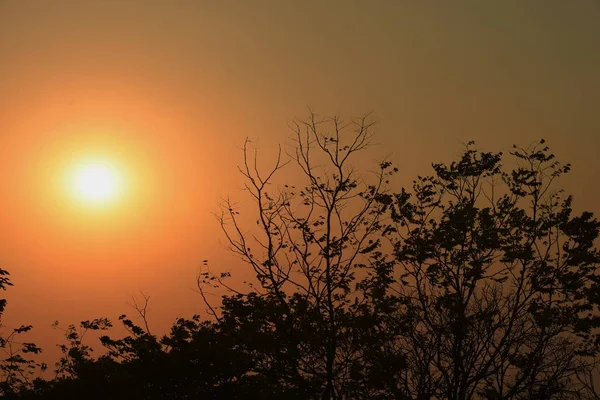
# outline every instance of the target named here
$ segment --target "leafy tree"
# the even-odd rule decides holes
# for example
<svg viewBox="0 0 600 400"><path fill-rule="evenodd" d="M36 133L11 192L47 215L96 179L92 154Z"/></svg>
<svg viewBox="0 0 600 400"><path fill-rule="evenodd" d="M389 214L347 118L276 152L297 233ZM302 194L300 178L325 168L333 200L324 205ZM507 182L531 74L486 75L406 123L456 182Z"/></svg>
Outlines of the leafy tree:
<svg viewBox="0 0 600 400"><path fill-rule="evenodd" d="M281 398L281 393L267 386L263 377L248 374L253 361L248 355L237 350L239 344L231 341L237 337L228 334L209 322L201 322L198 316L188 319L178 319L169 334L160 339L150 334L123 314L119 319L130 334L120 339L114 339L104 334L100 339L107 352L96 359L91 356L91 348L83 343L83 339L90 331L104 331L111 326L110 321L102 319L81 322L78 329L72 324L64 330L67 344L61 345L63 356L57 364L56 377L51 380L36 379L30 386L22 388L14 397L20 399L115 399L141 399L152 400L181 399L216 399L237 398L260 399Z"/></svg>
<svg viewBox="0 0 600 400"><path fill-rule="evenodd" d="M60 328L58 320L52 326L56 329L61 329L64 333L67 344L59 344L62 355L60 359L56 364L56 368L55 373L58 378L76 378L80 376L84 370L86 365L92 362L91 352L94 350L83 342L84 338L89 332L94 331L106 330L112 326L111 322L105 318L81 321L78 329L72 324L65 329Z"/></svg>
<svg viewBox="0 0 600 400"><path fill-rule="evenodd" d="M565 399L596 395L582 384L579 376L593 366L600 342L598 305L600 300L600 254L594 245L600 230L600 223L588 211L575 216L572 207L572 198L554 187L555 181L571 167L558 163L543 142L528 149L515 147L511 154L516 162L514 168L504 173L503 154L475 151L472 141L460 159L450 164L433 164L435 175L421 178L414 182L412 193L405 191L385 198L393 221L385 235L394 246L396 269L384 269L373 285L380 291L379 282L386 282L385 291L391 297L375 296L374 302L387 301L395 310L386 316L388 328L403 327L386 338L393 353L402 355L407 362L395 371L394 390L402 390L409 398L486 399Z"/></svg>
<svg viewBox="0 0 600 400"><path fill-rule="evenodd" d="M17 338L22 334L32 330L32 325L24 325L12 330L7 336L0 336L0 348L3 354L0 360L0 395L7 396L18 392L29 386L33 377L34 371L39 367L45 369L45 365L37 363L28 356L40 353L41 349L31 342L22 342ZM10 280L8 271L0 269L0 289L4 290L13 285ZM0 321L7 304L6 299L0 299ZM4 327L0 322L0 328Z"/></svg>

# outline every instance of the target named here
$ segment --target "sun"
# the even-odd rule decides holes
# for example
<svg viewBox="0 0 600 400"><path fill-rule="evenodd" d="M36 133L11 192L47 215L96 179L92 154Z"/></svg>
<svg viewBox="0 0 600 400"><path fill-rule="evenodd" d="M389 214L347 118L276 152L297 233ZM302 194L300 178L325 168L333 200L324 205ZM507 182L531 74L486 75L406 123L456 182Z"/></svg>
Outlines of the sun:
<svg viewBox="0 0 600 400"><path fill-rule="evenodd" d="M123 177L118 168L113 164L108 161L99 160L91 160L79 163L73 168L70 181L71 188L76 197L85 204L92 205L99 205L111 203L117 200L120 195L123 188Z"/></svg>

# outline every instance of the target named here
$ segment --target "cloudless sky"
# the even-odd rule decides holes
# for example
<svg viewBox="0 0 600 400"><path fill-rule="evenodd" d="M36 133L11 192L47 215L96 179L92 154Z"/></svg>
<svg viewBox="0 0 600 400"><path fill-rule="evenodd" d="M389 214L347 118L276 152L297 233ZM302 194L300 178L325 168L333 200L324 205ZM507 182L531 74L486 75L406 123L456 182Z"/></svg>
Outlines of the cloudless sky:
<svg viewBox="0 0 600 400"><path fill-rule="evenodd" d="M218 244L222 237L213 215L220 195L244 199L236 166L241 160L240 146L246 136L257 140L267 162L276 144L287 140L289 120L305 117L309 106L321 114L359 115L372 110L379 122L372 160L388 155L401 170L398 184L409 183L416 174L429 174L431 161L450 161L470 139L486 150L509 151L513 143L526 146L544 137L560 159L573 164L574 170L562 183L575 197L575 207L598 212L600 165L598 150L600 142L600 4L597 0L481 1L314 1L0 0L0 265L11 272L15 285L7 294L9 305L3 321L6 325L35 324L37 339L50 353L61 337L49 327L56 318L64 323L131 312L124 301L141 289L151 296L151 324L164 331L176 317L204 311L199 296L192 291L200 262L207 258L215 269L235 270L240 264ZM71 160L86 154L106 156L117 161L130 174L130 195L117 207L94 211L71 202L60 193L59 176Z"/></svg>

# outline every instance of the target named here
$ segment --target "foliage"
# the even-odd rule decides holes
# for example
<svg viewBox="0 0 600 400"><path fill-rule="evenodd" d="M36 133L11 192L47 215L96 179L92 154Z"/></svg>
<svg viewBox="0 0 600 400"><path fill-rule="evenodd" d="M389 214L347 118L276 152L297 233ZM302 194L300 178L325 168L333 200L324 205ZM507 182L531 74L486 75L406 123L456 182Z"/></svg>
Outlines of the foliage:
<svg viewBox="0 0 600 400"><path fill-rule="evenodd" d="M553 187L556 179L569 171L570 166L558 163L543 142L528 149L514 147L515 168L505 173L501 164L502 154L475 151L471 142L459 160L448 165L434 163L435 176L421 177L414 182L412 194L405 190L387 199L393 221L385 235L393 245L397 269L385 269L384 278L377 276L377 282L386 281L385 292L391 294L395 311L386 316L388 326L403 326L398 334L386 338L406 360L406 365L396 371L395 389L402 390L411 398L565 399L581 397L586 390L581 384L578 374L593 366L600 342L598 305L600 292L598 270L600 255L594 244L600 230L600 224L588 211L574 216L571 197Z"/></svg>
<svg viewBox="0 0 600 400"><path fill-rule="evenodd" d="M296 123L287 162L281 149L273 168L265 172L257 167L258 154L246 140L241 171L255 208L249 211L226 199L218 218L231 250L257 275L245 293L227 282L230 272L212 273L208 268L199 275L197 285L211 318L178 319L167 336L159 337L150 332L147 315L148 296L143 304L133 303L142 325L122 314L119 319L129 334L122 338L99 337L106 352L95 359L83 339L89 331L103 332L112 325L107 319L96 319L67 327L55 379L27 381L13 373L6 386L15 398L76 399L236 399L515 399L600 399L594 385L600 341L600 253L596 246L600 230L600 223L590 212L575 213L572 198L555 186L560 177L569 172L571 166L559 164L543 141L528 148L514 147L509 156L477 150L471 141L455 162L433 164L433 175L417 178L411 188L393 192L388 181L397 171L387 160L378 164L375 173L360 175L353 164L361 161L370 143L373 125L367 116L345 125L339 118L320 119L313 114L308 121ZM212 287L227 290L220 304L209 304L207 294ZM281 170L295 167L294 180L276 185ZM0 287L10 283L0 271ZM20 352L38 351L26 346Z"/></svg>
<svg viewBox="0 0 600 400"><path fill-rule="evenodd" d="M12 329L8 335L4 336L0 336L0 348L3 352L3 356L0 360L0 395L5 396L18 392L27 387L30 383L35 369L40 368L45 369L45 364L38 364L29 356L40 353L41 349L31 342L22 342L17 338L22 334L32 330L32 325L23 325L19 327ZM0 289L4 290L13 285L10 280L8 271L0 269ZM4 299L0 299L0 320L8 302ZM0 322L0 328L4 327Z"/></svg>

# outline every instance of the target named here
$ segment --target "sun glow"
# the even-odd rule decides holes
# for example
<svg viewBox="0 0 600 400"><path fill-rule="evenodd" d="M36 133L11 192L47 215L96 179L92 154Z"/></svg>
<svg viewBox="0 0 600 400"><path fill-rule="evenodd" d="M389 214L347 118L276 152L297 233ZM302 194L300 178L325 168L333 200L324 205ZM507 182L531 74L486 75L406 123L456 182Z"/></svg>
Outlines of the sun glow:
<svg viewBox="0 0 600 400"><path fill-rule="evenodd" d="M116 166L107 161L100 161L94 160L80 163L73 167L70 182L71 189L77 199L88 205L102 205L116 201L120 196L123 189L123 178L122 174Z"/></svg>

